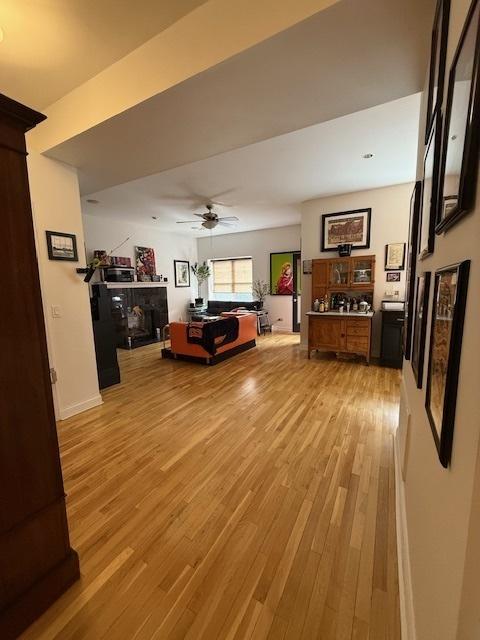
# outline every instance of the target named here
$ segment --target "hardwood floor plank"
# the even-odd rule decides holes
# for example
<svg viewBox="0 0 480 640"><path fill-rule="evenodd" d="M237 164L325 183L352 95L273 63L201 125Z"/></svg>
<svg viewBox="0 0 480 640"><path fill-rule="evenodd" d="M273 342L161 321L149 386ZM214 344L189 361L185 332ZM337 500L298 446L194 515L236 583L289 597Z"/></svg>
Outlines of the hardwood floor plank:
<svg viewBox="0 0 480 640"><path fill-rule="evenodd" d="M308 360L298 345L298 336L274 334L259 339L258 347L213 367L160 359L159 344L119 354L123 383L102 392L105 404L58 424L72 545L80 554L82 578L24 633L21 640L244 640L249 638L276 640L400 640L395 517L395 483L393 461L393 438L399 395L399 371L321 356Z"/></svg>

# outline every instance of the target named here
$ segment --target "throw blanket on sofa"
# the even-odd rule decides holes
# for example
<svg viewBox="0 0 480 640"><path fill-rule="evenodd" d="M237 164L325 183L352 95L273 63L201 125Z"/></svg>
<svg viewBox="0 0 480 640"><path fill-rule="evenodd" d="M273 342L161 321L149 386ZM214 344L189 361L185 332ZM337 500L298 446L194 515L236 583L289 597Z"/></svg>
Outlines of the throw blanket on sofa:
<svg viewBox="0 0 480 640"><path fill-rule="evenodd" d="M187 324L187 342L201 345L210 355L214 356L218 347L236 341L239 334L239 320L235 317L229 317L211 322L191 322Z"/></svg>

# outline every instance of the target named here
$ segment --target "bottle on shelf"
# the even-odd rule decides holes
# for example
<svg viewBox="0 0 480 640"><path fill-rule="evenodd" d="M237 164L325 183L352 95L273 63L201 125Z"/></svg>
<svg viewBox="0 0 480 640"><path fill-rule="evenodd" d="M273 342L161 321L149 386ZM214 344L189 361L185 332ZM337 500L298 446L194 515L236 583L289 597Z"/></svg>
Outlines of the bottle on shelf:
<svg viewBox="0 0 480 640"><path fill-rule="evenodd" d="M314 300L313 309L314 312L318 312L319 311L320 303L318 298Z"/></svg>
<svg viewBox="0 0 480 640"><path fill-rule="evenodd" d="M325 307L324 300L322 297L319 303L319 312L323 313L325 311Z"/></svg>
<svg viewBox="0 0 480 640"><path fill-rule="evenodd" d="M328 295L325 295L324 304L324 308L325 312L328 312L329 310L329 302Z"/></svg>

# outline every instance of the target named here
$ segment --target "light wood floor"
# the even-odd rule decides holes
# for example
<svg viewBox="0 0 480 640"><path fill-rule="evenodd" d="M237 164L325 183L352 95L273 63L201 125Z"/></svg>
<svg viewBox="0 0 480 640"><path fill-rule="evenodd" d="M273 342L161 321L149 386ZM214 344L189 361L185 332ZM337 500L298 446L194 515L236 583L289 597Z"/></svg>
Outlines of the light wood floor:
<svg viewBox="0 0 480 640"><path fill-rule="evenodd" d="M392 432L398 410L399 372L320 356L309 361L299 349L297 337L277 334L260 339L258 348L211 368L200 365L161 360L158 344L121 355L123 384L104 392L104 405L61 423L59 429L72 544L80 553L82 579L24 634L23 639L207 639L237 640L241 638L395 640L400 638L396 553Z"/></svg>

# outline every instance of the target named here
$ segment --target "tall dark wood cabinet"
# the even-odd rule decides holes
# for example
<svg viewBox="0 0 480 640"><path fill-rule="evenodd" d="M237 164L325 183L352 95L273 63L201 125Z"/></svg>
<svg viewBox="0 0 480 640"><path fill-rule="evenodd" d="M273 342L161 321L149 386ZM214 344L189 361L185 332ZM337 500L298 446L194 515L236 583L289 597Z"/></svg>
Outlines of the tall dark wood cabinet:
<svg viewBox="0 0 480 640"><path fill-rule="evenodd" d="M44 116L0 94L0 222L2 233L2 263L4 267L0 287L3 306L0 316L0 334L2 338L0 361L0 639L8 640L16 637L79 577L78 556L70 547L48 362L45 331L33 229L26 162L25 133L43 120Z"/></svg>

